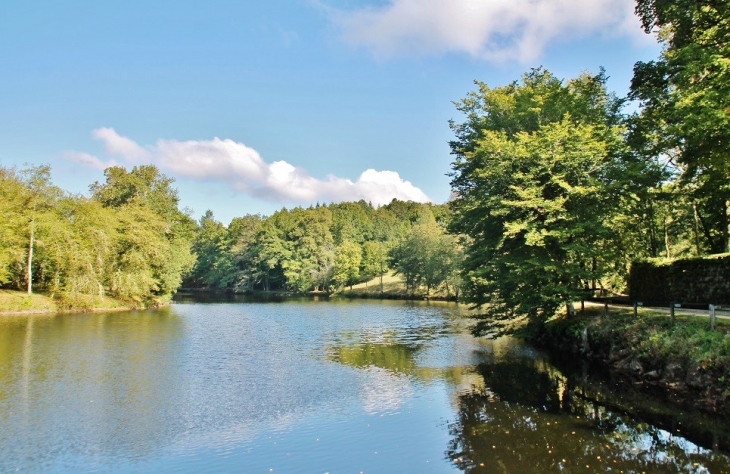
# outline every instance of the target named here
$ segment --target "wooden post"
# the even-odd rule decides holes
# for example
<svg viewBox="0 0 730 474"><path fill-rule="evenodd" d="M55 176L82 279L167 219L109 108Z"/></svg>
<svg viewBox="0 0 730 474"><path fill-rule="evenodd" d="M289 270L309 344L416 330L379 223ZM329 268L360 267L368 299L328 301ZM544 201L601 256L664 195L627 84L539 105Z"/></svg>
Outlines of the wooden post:
<svg viewBox="0 0 730 474"><path fill-rule="evenodd" d="M634 317L636 318L638 315L638 303L636 302L635 301L633 305Z"/></svg>
<svg viewBox="0 0 730 474"><path fill-rule="evenodd" d="M585 311L585 301L583 300L581 300L581 313L582 315Z"/></svg>
<svg viewBox="0 0 730 474"><path fill-rule="evenodd" d="M674 325L675 321L675 303L672 303L670 306L670 312L671 324Z"/></svg>
<svg viewBox="0 0 730 474"><path fill-rule="evenodd" d="M715 305L709 303L710 321L711 325L711 329L714 330L716 325L716 320Z"/></svg>
<svg viewBox="0 0 730 474"><path fill-rule="evenodd" d="M604 301L604 315L607 316L609 315L608 301Z"/></svg>

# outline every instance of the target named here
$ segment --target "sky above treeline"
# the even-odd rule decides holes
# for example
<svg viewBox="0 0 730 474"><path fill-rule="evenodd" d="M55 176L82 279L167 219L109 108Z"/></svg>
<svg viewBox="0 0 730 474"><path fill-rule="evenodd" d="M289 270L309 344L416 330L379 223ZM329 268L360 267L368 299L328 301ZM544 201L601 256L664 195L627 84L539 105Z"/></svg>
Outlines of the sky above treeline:
<svg viewBox="0 0 730 474"><path fill-rule="evenodd" d="M253 2L219 0L31 1L0 1L0 166L52 165L54 183L71 192L87 194L90 183L103 180L104 167L154 164L176 181L183 207L189 207L197 218L210 208L222 223L249 213L269 214L282 207L361 199L380 205L395 198L442 203L450 197L450 120L463 120L453 104L475 88L474 79L496 87L518 79L531 68L542 66L564 79L606 68L610 89L623 96L628 90L634 62L655 59L661 50L654 37L643 33L631 0L277 0Z"/></svg>

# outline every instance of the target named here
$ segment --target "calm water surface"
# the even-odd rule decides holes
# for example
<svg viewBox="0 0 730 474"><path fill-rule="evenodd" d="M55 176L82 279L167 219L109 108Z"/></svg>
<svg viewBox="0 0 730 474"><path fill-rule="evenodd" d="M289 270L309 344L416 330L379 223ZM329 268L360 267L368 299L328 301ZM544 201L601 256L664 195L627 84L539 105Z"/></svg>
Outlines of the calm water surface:
<svg viewBox="0 0 730 474"><path fill-rule="evenodd" d="M480 340L467 335L463 309L454 304L315 300L201 302L183 298L171 307L153 311L85 315L0 317L0 472L208 472L283 473L602 472L730 472L728 449L729 422L664 408L640 396L618 392L583 368L571 369L551 363L543 354L512 339Z"/></svg>

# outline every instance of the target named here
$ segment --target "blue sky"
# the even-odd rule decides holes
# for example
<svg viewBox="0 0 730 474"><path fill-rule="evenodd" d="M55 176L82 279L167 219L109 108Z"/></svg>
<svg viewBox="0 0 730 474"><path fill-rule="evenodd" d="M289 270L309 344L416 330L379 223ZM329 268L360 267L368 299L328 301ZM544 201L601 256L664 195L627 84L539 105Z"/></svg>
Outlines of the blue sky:
<svg viewBox="0 0 730 474"><path fill-rule="evenodd" d="M363 198L376 204L398 198L443 202L449 197L449 119L462 120L452 103L467 95L476 79L495 87L515 80L532 67L544 66L562 79L606 67L610 88L622 96L627 91L634 62L656 58L660 49L652 37L643 34L633 12L633 0L270 0L266 2L224 1L64 1L4 0L0 4L0 166L50 163L55 183L68 191L86 194L89 184L103 179L103 166L154 163L175 180L183 205L192 209L196 217L210 208L222 222L249 213L269 214L282 207Z"/></svg>

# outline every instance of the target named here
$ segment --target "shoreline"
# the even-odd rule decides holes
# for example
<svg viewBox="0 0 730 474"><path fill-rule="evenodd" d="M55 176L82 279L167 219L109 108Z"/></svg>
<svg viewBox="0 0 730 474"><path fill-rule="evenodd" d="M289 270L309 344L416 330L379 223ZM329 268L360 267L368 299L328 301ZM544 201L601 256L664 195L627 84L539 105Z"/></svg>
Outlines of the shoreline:
<svg viewBox="0 0 730 474"><path fill-rule="evenodd" d="M668 325L668 318L661 316L641 316L635 321L631 315L618 315L607 318L598 316L563 318L548 322L537 334L524 338L529 342L558 357L581 361L593 365L614 381L632 389L663 400L676 406L730 419L730 369L724 360L717 360L723 346L718 345L701 356L697 355L713 336L701 335L690 320L678 321L675 326ZM652 337L661 337L670 342L665 346L658 346ZM699 334L696 340L686 337L687 333ZM675 352L667 351L666 346L675 346ZM719 339L728 338L716 330Z"/></svg>
<svg viewBox="0 0 730 474"><path fill-rule="evenodd" d="M169 302L165 303L158 301L148 306L135 302L122 301L106 297L80 295L74 299L55 298L40 292L29 295L22 291L0 289L0 317L5 316L57 315L72 314L129 311L148 309L169 305Z"/></svg>
<svg viewBox="0 0 730 474"><path fill-rule="evenodd" d="M459 302L455 297L415 295L390 293L369 293L347 292L329 293L316 291L300 293L285 291L263 291L233 292L194 288L181 288L175 295L199 295L273 297L299 297L303 296L333 298L414 301ZM125 306L120 301L120 306L111 306L91 307L85 306L66 308L61 309L52 307L24 309L0 309L0 317L5 316L56 315L73 314L132 311L158 308L171 305L175 300L171 300L170 302L148 306ZM34 293L32 297L45 299L50 298L40 293ZM27 298L26 293L11 295L23 299ZM45 304L55 304L52 300ZM1 292L11 293L6 289Z"/></svg>
<svg viewBox="0 0 730 474"><path fill-rule="evenodd" d="M111 312L134 311L139 310L152 309L170 305L168 304L145 307L116 307L84 308L56 309L49 309L45 310L41 309L35 310L4 310L0 311L0 316L13 316L36 315L53 315L76 314L90 313Z"/></svg>

